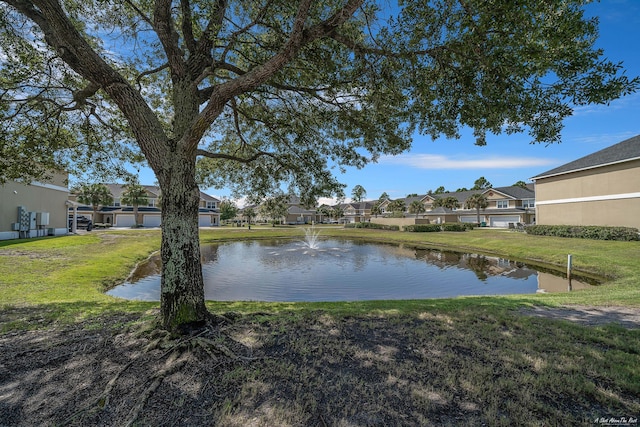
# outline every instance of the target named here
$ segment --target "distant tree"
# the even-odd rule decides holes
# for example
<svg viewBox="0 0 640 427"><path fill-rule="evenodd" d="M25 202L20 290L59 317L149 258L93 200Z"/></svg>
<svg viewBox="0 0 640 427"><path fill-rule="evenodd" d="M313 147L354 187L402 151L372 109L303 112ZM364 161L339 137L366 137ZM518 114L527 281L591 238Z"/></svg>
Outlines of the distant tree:
<svg viewBox="0 0 640 427"><path fill-rule="evenodd" d="M388 206L388 210L392 211L394 216L398 216L402 214L406 209L406 205L404 200L402 199L397 199L395 200L390 202Z"/></svg>
<svg viewBox="0 0 640 427"><path fill-rule="evenodd" d="M247 220L247 222L249 226L250 227L252 219L256 217L256 212L252 207L248 207L243 210L243 215Z"/></svg>
<svg viewBox="0 0 640 427"><path fill-rule="evenodd" d="M385 192L383 192L378 199L378 201L382 202L389 199L389 195Z"/></svg>
<svg viewBox="0 0 640 427"><path fill-rule="evenodd" d="M443 194L447 192L444 186L441 186L437 188L432 194Z"/></svg>
<svg viewBox="0 0 640 427"><path fill-rule="evenodd" d="M465 187L461 187L463 188L459 188L455 191L458 192L462 192L467 191L469 190Z"/></svg>
<svg viewBox="0 0 640 427"><path fill-rule="evenodd" d="M263 202L260 208L261 211L264 216L271 219L274 226L275 223L280 221L286 216L288 207L289 196L284 194L281 194L268 198Z"/></svg>
<svg viewBox="0 0 640 427"><path fill-rule="evenodd" d="M148 203L147 191L143 186L139 184L137 180L134 180L125 185L125 190L122 195L121 204L133 206L134 212L135 224L137 228L140 225L138 221L138 207L141 205L147 205Z"/></svg>
<svg viewBox="0 0 640 427"><path fill-rule="evenodd" d="M331 218L331 209L330 207L326 205L321 205L316 211L316 213L321 215L321 219L322 221L324 217Z"/></svg>
<svg viewBox="0 0 640 427"><path fill-rule="evenodd" d="M360 185L356 185L352 190L352 200L355 202L361 202L366 196L366 190Z"/></svg>
<svg viewBox="0 0 640 427"><path fill-rule="evenodd" d="M410 203L409 208L409 212L415 214L417 219L419 214L424 212L427 210L422 202L418 200L415 200Z"/></svg>
<svg viewBox="0 0 640 427"><path fill-rule="evenodd" d="M103 184L96 183L94 184L82 184L74 191L77 195L77 201L83 204L92 206L93 212L93 222L96 222L97 213L99 206L109 206L113 204L113 197L108 187Z"/></svg>
<svg viewBox="0 0 640 427"><path fill-rule="evenodd" d="M490 188L492 188L492 184L487 180L484 177L480 177L474 182L474 186L470 189L473 190L482 190Z"/></svg>
<svg viewBox="0 0 640 427"><path fill-rule="evenodd" d="M413 197L417 197L420 196L416 193L409 193L411 194L407 194L406 197L407 198Z"/></svg>
<svg viewBox="0 0 640 427"><path fill-rule="evenodd" d="M481 193L475 193L468 198L465 202L465 209L476 209L477 213L477 223L480 224L480 209L484 210L489 204L487 197Z"/></svg>
<svg viewBox="0 0 640 427"><path fill-rule="evenodd" d="M523 188L527 188L527 186L526 182L520 180L513 184L513 186L515 186Z"/></svg>
<svg viewBox="0 0 640 427"><path fill-rule="evenodd" d="M451 196L447 196L449 197L436 198L433 203L432 206L434 208L441 207L449 209L455 209L459 207L460 205L458 201L455 197Z"/></svg>
<svg viewBox="0 0 640 427"><path fill-rule="evenodd" d="M238 212L238 208L233 201L227 199L223 199L220 204L220 219L226 222L231 219L235 218Z"/></svg>
<svg viewBox="0 0 640 427"><path fill-rule="evenodd" d="M371 209L371 214L375 216L377 219L377 216L382 214L381 202L380 201L376 201L373 205Z"/></svg>
<svg viewBox="0 0 640 427"><path fill-rule="evenodd" d="M332 208L331 212L331 216L334 220L338 221L343 217L345 212L344 208L340 205L337 205Z"/></svg>

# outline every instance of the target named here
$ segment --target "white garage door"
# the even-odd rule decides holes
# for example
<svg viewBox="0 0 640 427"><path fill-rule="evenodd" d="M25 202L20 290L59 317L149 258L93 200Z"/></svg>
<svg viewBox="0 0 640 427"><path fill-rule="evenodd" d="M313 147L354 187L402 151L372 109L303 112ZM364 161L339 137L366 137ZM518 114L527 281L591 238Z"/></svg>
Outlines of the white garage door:
<svg viewBox="0 0 640 427"><path fill-rule="evenodd" d="M115 223L114 225L117 227L131 227L135 225L134 215L130 214L121 214L116 216Z"/></svg>
<svg viewBox="0 0 640 427"><path fill-rule="evenodd" d="M519 216L505 216L501 217L492 217L490 221L490 226L493 227L502 227L507 228L510 222L511 223L516 224L516 223L520 221L520 220Z"/></svg>
<svg viewBox="0 0 640 427"><path fill-rule="evenodd" d="M460 222L465 223L476 223L477 221L477 216L461 216L460 218Z"/></svg>
<svg viewBox="0 0 640 427"><path fill-rule="evenodd" d="M199 215L199 226L202 227L208 227L212 226L211 215Z"/></svg>
<svg viewBox="0 0 640 427"><path fill-rule="evenodd" d="M143 220L143 226L146 227L159 227L161 223L161 215L144 215Z"/></svg>

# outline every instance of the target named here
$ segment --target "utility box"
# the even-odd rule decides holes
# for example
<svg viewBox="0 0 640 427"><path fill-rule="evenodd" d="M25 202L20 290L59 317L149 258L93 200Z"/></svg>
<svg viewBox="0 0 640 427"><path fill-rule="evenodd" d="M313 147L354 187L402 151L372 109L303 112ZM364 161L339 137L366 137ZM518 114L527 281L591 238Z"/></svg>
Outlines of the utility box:
<svg viewBox="0 0 640 427"><path fill-rule="evenodd" d="M11 223L11 230L14 231L20 231L20 223L16 222L17 223Z"/></svg>
<svg viewBox="0 0 640 427"><path fill-rule="evenodd" d="M36 221L38 226L45 226L49 225L49 212L37 212L36 215Z"/></svg>
<svg viewBox="0 0 640 427"><path fill-rule="evenodd" d="M29 212L29 230L34 230L37 228L36 213L37 212Z"/></svg>
<svg viewBox="0 0 640 427"><path fill-rule="evenodd" d="M24 206L18 206L17 211L18 211L18 215L19 231L21 232L25 232L30 230L29 225L30 227L30 214ZM35 221L35 215L34 217L34 223Z"/></svg>

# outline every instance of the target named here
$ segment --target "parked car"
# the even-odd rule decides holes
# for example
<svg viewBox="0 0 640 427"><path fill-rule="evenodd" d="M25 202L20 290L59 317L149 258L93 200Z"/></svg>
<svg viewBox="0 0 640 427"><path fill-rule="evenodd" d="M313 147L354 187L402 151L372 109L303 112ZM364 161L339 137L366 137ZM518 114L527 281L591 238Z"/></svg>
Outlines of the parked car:
<svg viewBox="0 0 640 427"><path fill-rule="evenodd" d="M91 231L93 227L93 225L92 220L82 215L77 215L76 217L76 221L77 229L86 229L87 231ZM68 221L69 221L68 227L69 231L72 231L73 221L73 215L69 215Z"/></svg>

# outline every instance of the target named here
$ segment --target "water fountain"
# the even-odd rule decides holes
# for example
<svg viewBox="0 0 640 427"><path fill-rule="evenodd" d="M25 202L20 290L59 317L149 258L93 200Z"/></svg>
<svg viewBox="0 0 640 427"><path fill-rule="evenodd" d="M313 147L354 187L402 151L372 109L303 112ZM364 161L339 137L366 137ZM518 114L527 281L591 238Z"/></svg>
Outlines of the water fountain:
<svg viewBox="0 0 640 427"><path fill-rule="evenodd" d="M305 238L304 242L303 242L307 248L312 249L317 249L319 248L318 243L318 238L320 233L319 230L315 230L314 226L310 227L304 228Z"/></svg>

